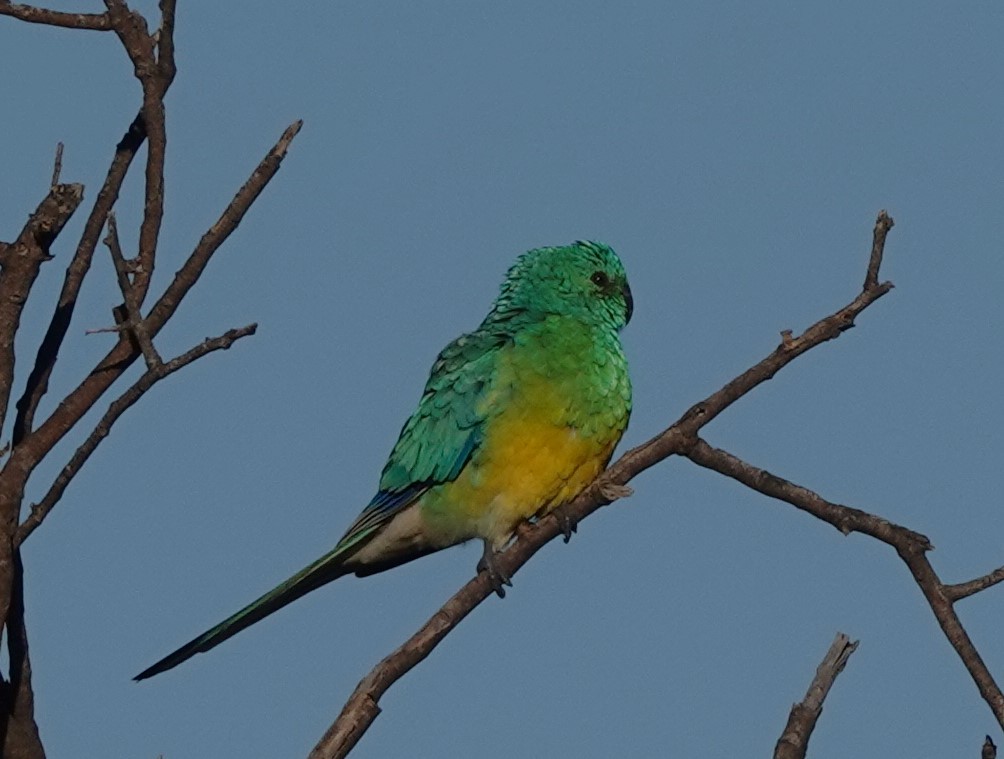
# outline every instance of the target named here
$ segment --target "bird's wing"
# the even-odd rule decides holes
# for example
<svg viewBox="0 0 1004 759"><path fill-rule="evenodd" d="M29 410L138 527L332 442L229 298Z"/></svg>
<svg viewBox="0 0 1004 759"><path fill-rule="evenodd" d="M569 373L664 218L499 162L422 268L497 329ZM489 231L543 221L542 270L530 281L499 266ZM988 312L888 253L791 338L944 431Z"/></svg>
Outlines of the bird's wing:
<svg viewBox="0 0 1004 759"><path fill-rule="evenodd" d="M461 336L449 344L438 356L416 411L406 422L383 470L378 492L337 544L341 552L368 539L393 517L413 503L431 487L456 479L480 443L483 430L485 397L493 389L492 384L499 351L511 340L504 332L481 330Z"/></svg>
<svg viewBox="0 0 1004 759"><path fill-rule="evenodd" d="M437 359L417 410L404 426L382 475L379 491L335 548L304 569L225 620L170 654L134 678L141 681L175 666L197 653L207 651L237 633L309 592L345 574L344 561L352 549L372 536L397 513L412 503L432 486L456 478L480 442L484 393L491 384L497 352L509 341L504 335L478 332L459 338L446 347Z"/></svg>

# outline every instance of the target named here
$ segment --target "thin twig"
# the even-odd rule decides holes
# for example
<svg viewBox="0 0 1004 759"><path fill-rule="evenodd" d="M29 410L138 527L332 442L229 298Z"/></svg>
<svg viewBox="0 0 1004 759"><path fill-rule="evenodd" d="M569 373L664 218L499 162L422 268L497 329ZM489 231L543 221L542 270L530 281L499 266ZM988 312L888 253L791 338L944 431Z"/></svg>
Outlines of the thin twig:
<svg viewBox="0 0 1004 759"><path fill-rule="evenodd" d="M963 583L944 586L944 592L947 598L953 602L963 599L999 583L1004 581L1004 565L985 575Z"/></svg>
<svg viewBox="0 0 1004 759"><path fill-rule="evenodd" d="M62 160L64 148L64 144L58 141L55 155L53 171L49 189L54 189L59 183L62 166Z"/></svg>
<svg viewBox="0 0 1004 759"><path fill-rule="evenodd" d="M793 705L783 732L776 745L773 759L804 759L811 734L822 711L823 703L837 677L844 668L850 656L858 648L858 641L851 642L849 638L842 633L838 633L819 666L803 701Z"/></svg>
<svg viewBox="0 0 1004 759"><path fill-rule="evenodd" d="M124 332L131 331L131 327L127 322L113 326L97 328L91 328L84 331L84 334L88 336L98 334L108 334L113 333L120 334Z"/></svg>
<svg viewBox="0 0 1004 759"><path fill-rule="evenodd" d="M32 505L29 514L19 526L14 537L14 546L18 547L43 521L60 499L70 482L104 438L108 436L114 423L128 408L134 404L156 383L196 360L214 351L229 349L238 339L255 333L258 324L251 324L244 327L231 330L215 338L208 338L180 356L150 368L140 378L112 403L92 431L63 468L41 501Z"/></svg>
<svg viewBox="0 0 1004 759"><path fill-rule="evenodd" d="M110 252L116 272L120 290L123 297L126 320L124 324L133 334L142 352L148 368L153 368L163 362L154 345L142 318L136 290L130 278L129 264L123 255L117 229L115 214L110 211L107 224L108 232L104 241Z"/></svg>
<svg viewBox="0 0 1004 759"><path fill-rule="evenodd" d="M873 244L870 258L863 287L866 291L878 286L878 276L887 235L894 225L894 221L883 209L878 216L873 234Z"/></svg>
<svg viewBox="0 0 1004 759"><path fill-rule="evenodd" d="M832 525L845 535L855 532L868 535L894 547L912 545L923 551L934 549L929 539L923 535L864 511L829 501L812 491L762 469L756 467L723 450L712 447L699 437L684 455L696 464L736 480L750 488L775 499L786 502Z"/></svg>
<svg viewBox="0 0 1004 759"><path fill-rule="evenodd" d="M278 170L293 140L302 127L302 120L298 120L285 129L280 138L255 169L250 177L239 190L218 219L203 236L161 297L151 309L147 318L153 334L163 325L200 276L211 258L221 245L237 227L245 214Z"/></svg>
<svg viewBox="0 0 1004 759"><path fill-rule="evenodd" d="M80 14L56 11L28 5L11 3L7 0L0 0L0 15L6 15L26 22L73 29L105 31L111 30L111 23L106 13L96 14Z"/></svg>

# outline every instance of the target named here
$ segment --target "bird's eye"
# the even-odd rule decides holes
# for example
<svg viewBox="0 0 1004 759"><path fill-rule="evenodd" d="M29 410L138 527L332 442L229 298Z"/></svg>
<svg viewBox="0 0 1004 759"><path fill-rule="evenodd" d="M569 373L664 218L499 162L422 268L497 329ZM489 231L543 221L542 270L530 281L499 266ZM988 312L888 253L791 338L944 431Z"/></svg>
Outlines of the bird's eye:
<svg viewBox="0 0 1004 759"><path fill-rule="evenodd" d="M597 287L604 288L609 284L609 278L605 272L601 271L596 271L591 275L590 279Z"/></svg>

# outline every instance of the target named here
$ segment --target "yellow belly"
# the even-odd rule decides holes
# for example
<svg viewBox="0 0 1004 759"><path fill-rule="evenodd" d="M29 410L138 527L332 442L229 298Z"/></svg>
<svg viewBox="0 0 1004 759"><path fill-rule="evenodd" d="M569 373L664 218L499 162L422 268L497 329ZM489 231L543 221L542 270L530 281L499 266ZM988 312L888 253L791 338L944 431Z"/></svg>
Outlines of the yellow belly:
<svg viewBox="0 0 1004 759"><path fill-rule="evenodd" d="M433 489L423 498L422 509L424 521L430 532L439 534L444 544L477 537L486 538L496 549L508 542L519 522L544 514L575 496L601 472L609 459L617 439L606 441L580 436L574 429L523 415L512 414L495 420L486 439L456 480Z"/></svg>

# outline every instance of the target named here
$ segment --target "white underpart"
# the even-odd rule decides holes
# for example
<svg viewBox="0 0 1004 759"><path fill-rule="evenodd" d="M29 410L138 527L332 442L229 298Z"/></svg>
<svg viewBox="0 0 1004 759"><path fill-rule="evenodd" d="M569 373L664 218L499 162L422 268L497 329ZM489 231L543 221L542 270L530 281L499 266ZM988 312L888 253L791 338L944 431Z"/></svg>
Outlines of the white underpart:
<svg viewBox="0 0 1004 759"><path fill-rule="evenodd" d="M428 542L420 515L418 504L412 504L396 515L378 531L376 535L366 543L346 561L346 566L350 568L357 565L363 566L388 562L397 557L412 554L426 547Z"/></svg>

